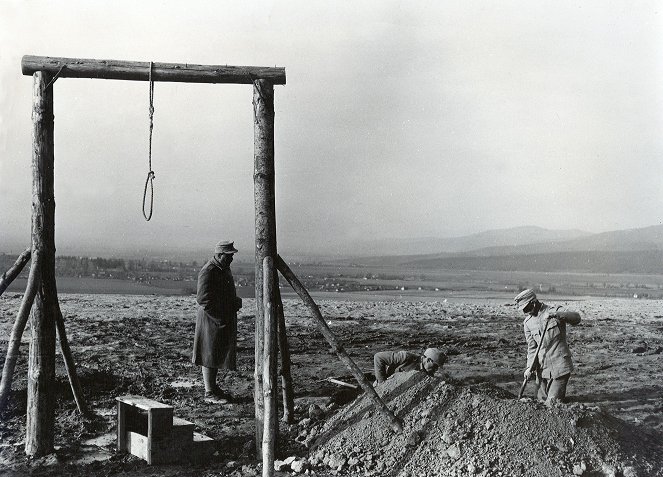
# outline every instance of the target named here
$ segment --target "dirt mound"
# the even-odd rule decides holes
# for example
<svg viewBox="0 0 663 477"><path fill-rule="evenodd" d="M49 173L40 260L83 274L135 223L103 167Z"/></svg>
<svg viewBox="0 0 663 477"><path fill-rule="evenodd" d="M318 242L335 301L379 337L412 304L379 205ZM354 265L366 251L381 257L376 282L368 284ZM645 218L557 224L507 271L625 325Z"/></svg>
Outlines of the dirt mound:
<svg viewBox="0 0 663 477"><path fill-rule="evenodd" d="M404 433L394 434L366 396L361 396L310 434L308 443L311 449L311 463L332 468L349 475L375 475L395 477L442 476L513 476L544 477L573 475L596 476L650 476L663 475L663 452L661 437L606 414L597 408L591 408L578 404L546 406L528 399L518 401L506 391L489 385L459 386L439 378L430 378L421 372L399 373L379 387L378 391L404 423Z"/></svg>

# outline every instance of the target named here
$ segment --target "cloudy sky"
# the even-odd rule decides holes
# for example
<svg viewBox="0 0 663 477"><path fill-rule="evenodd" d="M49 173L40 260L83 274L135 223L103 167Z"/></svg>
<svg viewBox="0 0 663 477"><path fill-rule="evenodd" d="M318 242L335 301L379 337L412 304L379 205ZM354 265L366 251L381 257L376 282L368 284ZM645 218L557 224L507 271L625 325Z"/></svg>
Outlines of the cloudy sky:
<svg viewBox="0 0 663 477"><path fill-rule="evenodd" d="M29 243L31 203L31 78L21 74L20 61L24 54L121 60L286 67L287 85L275 87L277 227L281 251L322 252L372 238L447 237L525 225L596 232L663 224L663 21L659 2L553 1L301 1L244 2L200 1L0 1L0 251L17 252ZM153 220L146 222L141 213L144 180L148 169L148 83L84 79L61 79L55 83L56 243L59 253L205 248L224 237L234 237L239 248L253 254L253 153L252 88L248 85L156 84L153 153L155 199Z"/></svg>

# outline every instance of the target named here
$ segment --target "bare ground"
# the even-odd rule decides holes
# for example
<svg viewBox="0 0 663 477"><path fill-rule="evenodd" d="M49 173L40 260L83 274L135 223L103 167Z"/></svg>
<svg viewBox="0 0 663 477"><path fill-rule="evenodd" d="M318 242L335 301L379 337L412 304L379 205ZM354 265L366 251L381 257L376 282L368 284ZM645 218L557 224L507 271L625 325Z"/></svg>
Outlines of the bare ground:
<svg viewBox="0 0 663 477"><path fill-rule="evenodd" d="M190 362L195 310L194 296L60 295L68 333L86 396L97 417L87 423L78 417L61 362L58 368L56 434L57 453L34 461L24 457L26 362L28 330L25 335L9 408L0 417L0 473L7 475L246 475L259 474L253 447L253 300L246 300L239 321L238 371L229 373L221 385L233 396L230 405L220 406L204 402L200 372ZM332 330L361 368L370 373L373 353L386 349L420 350L432 344L446 348L451 356L446 371L458 386L487 382L517 394L524 365L524 340L520 317L506 296L458 296L448 298L375 296L367 298L338 295L332 300L325 296L317 300ZM583 312L583 324L568 331L577 369L569 384L569 398L579 406L594 406L647 432L663 431L663 308L660 300L588 299L565 303ZM173 405L177 416L194 422L197 431L216 439L217 452L209 464L150 467L138 458L114 452L115 397L127 394L138 394ZM292 357L298 424L281 426L280 456L308 457L309 450L302 442L313 422L308 419L312 403L324 409L328 421L335 411L355 397L355 392L324 380L329 376L351 381L347 370L331 351L300 301L287 298L284 302ZM4 358L9 333L20 302L20 294L7 294L0 298L0 353ZM335 472L322 465L313 471L318 475L331 475Z"/></svg>

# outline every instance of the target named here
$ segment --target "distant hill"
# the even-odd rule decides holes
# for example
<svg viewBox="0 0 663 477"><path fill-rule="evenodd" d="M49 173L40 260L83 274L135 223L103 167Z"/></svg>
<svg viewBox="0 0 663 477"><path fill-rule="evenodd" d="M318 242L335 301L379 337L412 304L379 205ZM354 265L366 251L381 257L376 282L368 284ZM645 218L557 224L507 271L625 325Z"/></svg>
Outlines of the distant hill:
<svg viewBox="0 0 663 477"><path fill-rule="evenodd" d="M495 241L514 235L520 240L533 237L538 229L546 239L531 243L527 243L482 247L453 253L447 252L432 254L367 257L354 259L357 264L395 266L410 268L464 270L541 271L569 271L607 273L663 273L663 224L644 228L613 231L596 234L585 234L569 239L554 239L554 231L532 227L486 232L467 237L467 247L483 241L476 236L481 236L484 242L491 241L491 234L497 232ZM558 236L563 237L573 231L560 231ZM518 236L518 231L524 232Z"/></svg>
<svg viewBox="0 0 663 477"><path fill-rule="evenodd" d="M523 226L514 228L491 230L465 236L446 238L436 238L432 237L403 239L377 239L354 243L345 250L352 250L353 256L385 256L426 255L456 253L465 252L485 248L518 246L526 244L539 244L543 245L560 241L584 238L592 235L591 233L578 230L552 230L534 226Z"/></svg>
<svg viewBox="0 0 663 477"><path fill-rule="evenodd" d="M376 239L342 247L343 252L330 253L316 257L286 252L284 257L302 262L339 263L369 266L419 268L424 269L528 271L565 271L617 273L663 273L663 224L643 228L620 230L594 234L577 230L553 230L532 226L487 231L462 237L405 239ZM162 250L142 251L137 249L129 258L177 261L206 260L211 254L209 250L192 251ZM12 253L0 258L0 266L5 271L13 262L18 254ZM237 264L252 266L252 257L248 251L239 257ZM96 256L118 256L97 253Z"/></svg>
<svg viewBox="0 0 663 477"><path fill-rule="evenodd" d="M663 225L659 225L642 228L613 231L589 235L568 240L556 240L543 243L530 243L517 246L488 247L470 251L473 255L484 256L518 255L560 252L602 251L606 252L663 250Z"/></svg>
<svg viewBox="0 0 663 477"><path fill-rule="evenodd" d="M419 260L403 261L400 265L406 268L437 269L452 270L480 270L560 272L615 273L640 273L663 274L663 250L646 250L644 251L620 252L590 251L586 252L559 252L544 254L518 255L484 256L458 256Z"/></svg>

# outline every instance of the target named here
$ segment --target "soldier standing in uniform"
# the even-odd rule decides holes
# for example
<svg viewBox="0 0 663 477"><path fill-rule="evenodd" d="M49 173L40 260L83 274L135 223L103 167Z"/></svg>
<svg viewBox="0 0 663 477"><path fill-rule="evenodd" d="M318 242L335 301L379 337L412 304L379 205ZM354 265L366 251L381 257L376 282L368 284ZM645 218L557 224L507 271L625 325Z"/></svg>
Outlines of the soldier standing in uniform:
<svg viewBox="0 0 663 477"><path fill-rule="evenodd" d="M234 253L238 252L231 241L221 241L215 247L213 258L204 265L198 275L197 290L197 299L198 307L194 338L192 362L202 368L205 391L205 399L209 402L223 404L228 402L217 383L218 370L236 370L237 311L242 307L242 300L237 296L233 277L230 268Z"/></svg>
<svg viewBox="0 0 663 477"><path fill-rule="evenodd" d="M398 372L414 371L414 370L426 372L429 376L433 376L438 368L442 368L445 363L447 358L445 354L437 348L427 348L422 355L417 354L405 351L392 352L388 351L379 352L374 355L374 371L377 384L383 383L389 377Z"/></svg>
<svg viewBox="0 0 663 477"><path fill-rule="evenodd" d="M535 292L531 289L526 289L515 297L516 305L527 315L523 321L527 348L527 366L524 373L525 378L529 377L532 364L538 358L538 365L536 369L537 395L540 400L548 402L555 398L563 401L566 396L566 390L569 378L574 368L566 337L566 323L574 326L580 323L581 317L579 312L554 310L537 299ZM537 358L536 353L540 340L543 340ZM548 320L548 325L545 332L545 336L541 336Z"/></svg>

